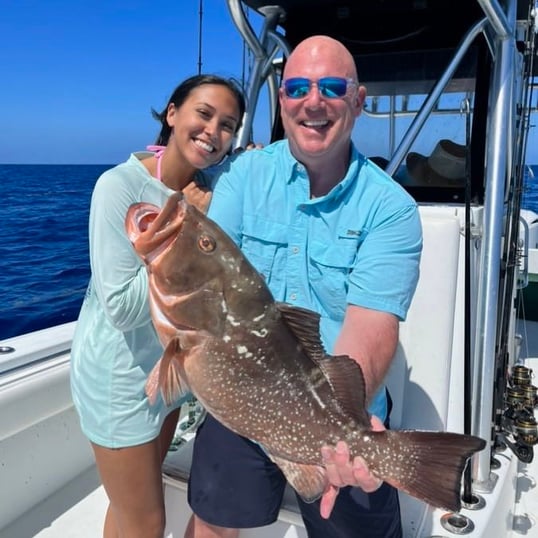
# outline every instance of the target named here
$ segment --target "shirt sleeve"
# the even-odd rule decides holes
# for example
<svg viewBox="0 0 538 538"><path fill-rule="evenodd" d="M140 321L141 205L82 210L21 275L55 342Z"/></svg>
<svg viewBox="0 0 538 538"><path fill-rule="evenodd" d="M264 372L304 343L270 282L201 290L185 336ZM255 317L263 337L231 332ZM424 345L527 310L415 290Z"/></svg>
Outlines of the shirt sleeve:
<svg viewBox="0 0 538 538"><path fill-rule="evenodd" d="M131 330L146 323L150 320L147 273L144 265L136 253L127 236L125 228L125 218L129 206L137 201L130 183L125 176L128 172L120 172L116 167L102 175L96 184L92 197L90 212L90 227L89 231L91 272L94 289L108 319L115 328L124 331Z"/></svg>
<svg viewBox="0 0 538 538"><path fill-rule="evenodd" d="M407 203L396 210L385 207L380 212L384 218L378 218L368 231L367 236L359 250L357 260L349 278L348 303L393 313L401 320L405 319L418 282L420 260L422 249L422 228L417 206L413 203Z"/></svg>

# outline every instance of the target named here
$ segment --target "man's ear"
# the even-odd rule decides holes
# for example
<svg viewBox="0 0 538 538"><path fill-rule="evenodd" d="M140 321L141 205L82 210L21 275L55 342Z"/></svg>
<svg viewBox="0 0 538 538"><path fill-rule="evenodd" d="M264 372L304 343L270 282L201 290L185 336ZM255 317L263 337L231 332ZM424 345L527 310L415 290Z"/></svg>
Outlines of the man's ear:
<svg viewBox="0 0 538 538"><path fill-rule="evenodd" d="M355 97L355 103L354 103L356 111L356 116L359 116L362 112L366 97L367 93L366 87L362 85L358 87Z"/></svg>

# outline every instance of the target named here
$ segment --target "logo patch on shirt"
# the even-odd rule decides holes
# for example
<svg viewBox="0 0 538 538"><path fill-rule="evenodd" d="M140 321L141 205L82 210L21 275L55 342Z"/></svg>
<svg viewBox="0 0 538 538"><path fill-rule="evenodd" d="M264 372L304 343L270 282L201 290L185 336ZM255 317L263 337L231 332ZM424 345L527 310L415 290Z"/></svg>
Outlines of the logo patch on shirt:
<svg viewBox="0 0 538 538"><path fill-rule="evenodd" d="M351 236L357 237L361 235L361 230L354 230L348 229L346 233L346 235Z"/></svg>

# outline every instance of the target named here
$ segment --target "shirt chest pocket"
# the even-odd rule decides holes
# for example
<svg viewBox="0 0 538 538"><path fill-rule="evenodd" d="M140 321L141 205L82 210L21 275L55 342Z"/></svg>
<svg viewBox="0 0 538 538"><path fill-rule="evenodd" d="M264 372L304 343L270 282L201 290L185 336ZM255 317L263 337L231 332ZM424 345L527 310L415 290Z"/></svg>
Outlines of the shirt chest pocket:
<svg viewBox="0 0 538 538"><path fill-rule="evenodd" d="M245 215L243 219L243 228L241 242L241 249L247 258L269 283L275 288L278 280L283 280L285 271L286 255L288 243L287 234L288 227L284 224L266 220L257 216L251 216Z"/></svg>
<svg viewBox="0 0 538 538"><path fill-rule="evenodd" d="M340 318L344 314L347 302L347 294L349 286L349 275L356 263L359 249L363 239L362 235L350 236L341 233L331 243L318 240L311 241L309 249L309 279L312 287L319 300L331 317Z"/></svg>

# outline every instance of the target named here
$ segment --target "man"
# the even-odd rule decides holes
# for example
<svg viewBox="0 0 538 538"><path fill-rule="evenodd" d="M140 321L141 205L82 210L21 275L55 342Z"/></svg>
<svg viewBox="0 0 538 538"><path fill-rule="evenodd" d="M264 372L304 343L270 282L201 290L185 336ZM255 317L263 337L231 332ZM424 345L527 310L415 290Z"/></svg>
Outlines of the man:
<svg viewBox="0 0 538 538"><path fill-rule="evenodd" d="M353 57L342 44L326 36L313 36L298 44L285 65L279 96L282 119L288 139L239 156L219 179L208 214L226 231L265 278L276 300L319 311L321 338L329 354L347 354L359 363L364 374L370 413L385 421L388 417L386 390L382 384L397 346L399 323L405 316L416 287L422 242L421 226L416 204L394 181L357 151L351 141L351 132L365 100L367 90L359 84ZM197 433L189 489L189 501L194 513L185 536L237 538L240 528L268 525L277 518L286 480L260 446L229 431L209 416ZM360 457L351 462L346 444L340 441L335 448L322 449L330 485L321 500L310 505L298 500L309 536L315 538L370 537L394 538L402 536L397 491L370 475ZM382 429L382 423L373 418L373 428Z"/></svg>

